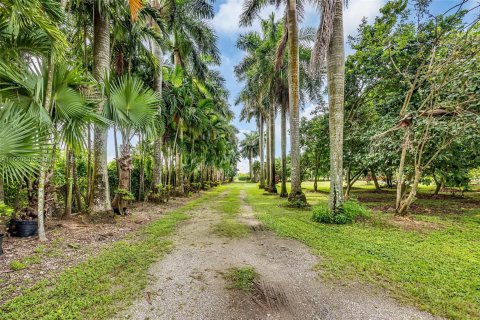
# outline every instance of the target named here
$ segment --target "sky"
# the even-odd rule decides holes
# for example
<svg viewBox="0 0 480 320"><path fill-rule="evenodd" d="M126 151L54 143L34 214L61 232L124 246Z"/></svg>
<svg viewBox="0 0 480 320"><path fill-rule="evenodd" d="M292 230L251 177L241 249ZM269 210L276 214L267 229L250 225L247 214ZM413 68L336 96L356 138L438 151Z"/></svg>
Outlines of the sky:
<svg viewBox="0 0 480 320"><path fill-rule="evenodd" d="M242 140L245 133L256 129L255 123L240 122L238 115L243 105L234 106L234 102L243 85L236 79L233 71L235 66L244 57L244 53L235 46L237 37L242 33L260 29L258 21L251 28L240 28L238 24L240 14L242 10L243 0L221 0L215 4L216 15L211 24L215 29L217 33L219 41L218 43L222 58L222 62L220 68L221 73L226 78L227 88L230 93L230 101L231 109L235 112L236 116L234 123L235 127L239 130L238 139ZM367 17L371 22L377 14L386 0L358 0L351 1L344 13L344 26L345 40L349 34L354 34L363 17ZM305 15L300 27L317 27L319 23L319 15L317 10L310 6L305 7ZM260 15L262 18L266 18L274 11L279 20L282 16L282 10L277 10L272 6L263 10ZM279 119L277 119L276 128L276 155L280 156L280 126ZM242 159L237 166L240 172L248 173L248 160ZM315 106L307 104L301 114L303 116L308 116ZM290 147L287 137L287 151Z"/></svg>
<svg viewBox="0 0 480 320"><path fill-rule="evenodd" d="M236 39L240 34L253 30L259 30L259 22L248 28L241 28L238 23L240 14L242 10L243 0L220 0L214 4L216 14L211 24L216 30L218 37L218 45L221 53L222 61L219 69L226 80L227 88L230 93L229 103L237 118L232 122L239 131L238 138L242 141L246 132L256 130L256 126L254 122L250 123L242 122L241 123L238 116L242 107L241 105L235 106L234 102L243 85L243 84L237 81L234 74L234 66L240 62L244 55L244 53L236 47ZM358 26L365 16L370 24L379 13L379 10L388 0L351 0L344 12L344 32L345 40L351 35L356 35ZM305 15L300 27L318 27L319 21L319 15L317 10L310 6L305 7ZM459 2L459 0L433 0L430 8L433 13L440 13L451 7ZM267 18L271 12L275 12L275 16L280 19L282 15L282 10L278 11L272 6L263 10L260 15L263 18ZM280 126L279 119L277 119L276 126L276 157L280 156ZM239 172L248 173L248 160L242 159L237 166ZM308 117L315 106L311 105L306 105L300 116ZM352 53L352 49L346 44L345 50L347 55ZM470 0L471 2L470 6L476 5L479 2ZM287 152L290 149L287 135Z"/></svg>
<svg viewBox="0 0 480 320"><path fill-rule="evenodd" d="M243 52L236 47L236 40L240 34L253 30L261 30L258 20L249 28L241 28L238 23L244 0L218 0L214 3L215 17L210 23L217 33L218 39L218 45L221 55L221 64L218 68L226 81L226 85L230 94L229 103L236 116L232 124L239 130L238 139L242 140L245 133L256 130L255 122L249 123L239 121L239 116L242 105L235 106L234 102L243 85L235 79L234 70L235 65L239 63L244 56ZM379 14L379 10L388 0L350 0L348 6L344 12L344 34L345 40L351 35L356 35L358 26L365 16L370 24ZM301 27L313 27L317 28L320 21L318 11L313 7L307 5ZM462 0L432 0L430 8L434 14L443 12ZM277 19L281 19L283 11L270 6L260 12L260 18L266 18L274 11ZM278 118L276 124L276 157L280 156L280 124ZM240 172L248 173L248 162L245 158L236 165ZM301 116L308 117L315 106L309 103L301 112ZM115 159L114 148L108 147L108 161ZM108 145L113 147L113 133L110 129L108 139ZM469 7L477 6L480 0L470 0ZM346 56L354 51L346 44L345 44ZM287 134L287 153L290 148ZM480 14L478 8L474 14Z"/></svg>

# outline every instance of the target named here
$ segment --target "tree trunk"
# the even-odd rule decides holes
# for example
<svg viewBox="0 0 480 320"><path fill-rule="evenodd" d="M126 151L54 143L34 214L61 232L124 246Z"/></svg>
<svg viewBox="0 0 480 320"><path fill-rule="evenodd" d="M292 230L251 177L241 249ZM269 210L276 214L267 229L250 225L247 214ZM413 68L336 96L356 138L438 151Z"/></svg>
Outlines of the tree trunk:
<svg viewBox="0 0 480 320"><path fill-rule="evenodd" d="M90 202L91 202L92 196L93 179L92 178L92 168L91 164L92 160L92 150L91 131L91 127L89 123L87 129L88 130L87 135L87 140L88 138L87 145L87 175L87 190L86 201L87 207Z"/></svg>
<svg viewBox="0 0 480 320"><path fill-rule="evenodd" d="M153 184L153 190L156 191L158 186L162 184L162 147L163 137L158 135L155 140L154 145ZM163 56L162 51L159 45L154 40L152 44L153 48L153 53L157 60L159 64L158 68L155 70L154 81L154 88L157 93L161 98L162 90L162 62ZM159 105L158 112L160 116L161 113L161 109Z"/></svg>
<svg viewBox="0 0 480 320"><path fill-rule="evenodd" d="M405 131L404 136L404 140L402 145L402 149L399 167L398 172L396 194L396 204L395 209L396 207L397 213L400 209L400 206L403 195L403 188L404 182L403 184L404 169L409 141L409 132L408 127Z"/></svg>
<svg viewBox="0 0 480 320"><path fill-rule="evenodd" d="M439 193L441 189L442 185L442 183L440 182L436 182L436 186L433 196L438 196Z"/></svg>
<svg viewBox="0 0 480 320"><path fill-rule="evenodd" d="M270 132L269 136L270 136L270 178L269 192L277 194L276 182L275 161L275 106L274 101L275 103L275 98L273 98L272 103L269 109L269 115L270 127L269 125Z"/></svg>
<svg viewBox="0 0 480 320"><path fill-rule="evenodd" d="M46 169L46 165L42 164L40 170L38 182L38 189L37 196L38 202L37 207L38 205L37 215L38 231L39 241L47 241L45 230L44 213L45 213L44 209L45 201L45 189Z"/></svg>
<svg viewBox="0 0 480 320"><path fill-rule="evenodd" d="M170 150L170 164L169 162L170 172L168 178L168 184L172 185L173 186L175 185L174 181L175 167L173 161L174 156L173 153L174 153L173 146Z"/></svg>
<svg viewBox="0 0 480 320"><path fill-rule="evenodd" d="M0 175L0 201L5 201L4 184L3 176Z"/></svg>
<svg viewBox="0 0 480 320"><path fill-rule="evenodd" d="M248 159L249 161L249 182L252 182L253 175L252 174L252 150L250 150Z"/></svg>
<svg viewBox="0 0 480 320"><path fill-rule="evenodd" d="M282 177L281 190L280 197L288 197L288 194L286 186L287 173L286 154L286 116L288 105L288 101L284 100L283 102L282 100L281 113L281 153Z"/></svg>
<svg viewBox="0 0 480 320"><path fill-rule="evenodd" d="M112 209L110 200L107 161L107 127L95 123L94 128L94 166L92 198L90 205L90 210L92 214L107 215L111 215ZM105 74L109 72L110 62L110 23L108 13L104 12L100 12L98 6L93 6L94 16L93 63L93 77L102 84ZM97 113L102 114L103 102L98 105Z"/></svg>
<svg viewBox="0 0 480 320"><path fill-rule="evenodd" d="M66 190L65 207L64 214L64 218L69 218L72 214L73 192L73 151L71 150L67 147L66 156L66 186L67 186Z"/></svg>
<svg viewBox="0 0 480 320"><path fill-rule="evenodd" d="M319 161L317 152L315 152L315 165L314 182L314 192L317 192L318 190L318 175Z"/></svg>
<svg viewBox="0 0 480 320"><path fill-rule="evenodd" d="M144 200L145 188L145 170L144 165L145 167L144 158L144 154L142 146L140 149L140 159L139 186L138 199L139 201L143 201ZM142 140L142 135L140 135L140 141ZM139 142L140 145L141 142Z"/></svg>
<svg viewBox="0 0 480 320"><path fill-rule="evenodd" d="M42 161L40 166L37 200L38 198L37 209L37 215L38 235L40 241L47 241L45 230L45 185L47 170L47 163ZM46 86L45 94L44 99L44 107L50 115L51 102L53 87L53 81L54 69L51 55L47 59L48 66Z"/></svg>
<svg viewBox="0 0 480 320"><path fill-rule="evenodd" d="M344 90L345 82L344 49L343 24L343 0L335 0L335 9L332 36L327 55L327 71L328 87L329 109L330 147L330 190L329 207L332 212L336 212L343 205L343 180L342 176L343 172L343 136L344 114Z"/></svg>
<svg viewBox="0 0 480 320"><path fill-rule="evenodd" d="M264 188L265 186L264 181L265 183L264 168L264 141L263 118L260 114L259 119L259 142L260 162L260 183L259 188Z"/></svg>
<svg viewBox="0 0 480 320"><path fill-rule="evenodd" d="M375 188L376 190L380 190L381 189L379 184L378 181L377 177L375 173L375 171L372 166L370 169L370 170L373 182L374 182Z"/></svg>
<svg viewBox="0 0 480 320"><path fill-rule="evenodd" d="M176 182L176 186L178 190L178 195L184 194L183 172L182 158L182 154L177 143L176 150L176 178L175 176ZM183 141L183 131L180 127L179 134L180 132L180 141ZM181 126L181 123L178 124Z"/></svg>
<svg viewBox="0 0 480 320"><path fill-rule="evenodd" d="M411 189L407 197L406 198L401 200L399 204L398 208L396 208L396 215L405 216L408 214L408 210L410 206L415 198L420 180L421 176L421 170L418 164L415 167L415 172L414 181L412 185Z"/></svg>
<svg viewBox="0 0 480 320"><path fill-rule="evenodd" d="M266 153L266 164L265 168L266 174L266 179L265 190L269 191L271 186L270 168L271 162L271 152L270 125L270 117L269 114L266 123L267 130L266 135L267 148Z"/></svg>
<svg viewBox="0 0 480 320"><path fill-rule="evenodd" d="M116 125L113 126L114 140L115 155L116 169L117 177L119 177L120 171L118 159L119 159L118 142L117 130Z"/></svg>
<svg viewBox="0 0 480 320"><path fill-rule="evenodd" d="M77 212L81 212L82 210L81 194L80 189L78 183L78 177L75 154L73 153L72 157L73 175L73 188L75 197L76 205Z"/></svg>
<svg viewBox="0 0 480 320"><path fill-rule="evenodd" d="M132 157L130 151L130 146L128 140L129 134L122 133L122 147L121 154L118 160L120 169L120 172L118 184L118 189L130 191L130 172L132 164ZM121 214L126 214L127 203L121 194L117 192L112 202L112 207L117 210Z"/></svg>
<svg viewBox="0 0 480 320"><path fill-rule="evenodd" d="M299 114L299 48L298 31L297 12L296 8L297 2L296 0L288 0L287 16L288 32L288 39L289 59L288 70L289 92L290 124L291 150L291 191L289 197L289 202L295 202L306 203L306 198L302 191L301 186L300 149Z"/></svg>

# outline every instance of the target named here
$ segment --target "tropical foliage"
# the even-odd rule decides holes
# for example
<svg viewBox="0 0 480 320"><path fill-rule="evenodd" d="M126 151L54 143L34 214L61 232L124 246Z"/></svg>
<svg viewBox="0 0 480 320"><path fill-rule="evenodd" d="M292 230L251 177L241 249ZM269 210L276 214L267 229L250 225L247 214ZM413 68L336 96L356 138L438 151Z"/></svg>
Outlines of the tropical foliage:
<svg viewBox="0 0 480 320"><path fill-rule="evenodd" d="M136 199L153 199L160 190L176 190L177 195L187 195L197 186L207 181L227 181L235 176L238 157L236 130L230 123L233 117L228 105L224 79L212 67L220 63L215 34L206 20L213 18L213 8L210 3L199 0L170 2L116 1L111 4L101 1L34 1L12 0L0 5L0 124L0 183L2 199L12 206L12 194L23 194L22 190L29 187L29 199L17 201L17 218L38 219L40 239L45 239L43 218L55 215L62 217L70 216L73 210L88 212L91 216L112 217L112 209L124 214L129 203ZM107 166L107 144L114 152L114 166Z"/></svg>

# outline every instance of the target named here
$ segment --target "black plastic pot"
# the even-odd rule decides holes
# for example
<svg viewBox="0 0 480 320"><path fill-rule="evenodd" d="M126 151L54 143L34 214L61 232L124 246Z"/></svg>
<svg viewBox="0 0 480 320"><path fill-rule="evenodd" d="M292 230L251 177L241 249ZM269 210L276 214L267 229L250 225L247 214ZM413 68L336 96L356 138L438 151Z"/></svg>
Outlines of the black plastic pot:
<svg viewBox="0 0 480 320"><path fill-rule="evenodd" d="M3 242L4 234L0 234L0 255L2 255L4 253L3 250L2 246Z"/></svg>
<svg viewBox="0 0 480 320"><path fill-rule="evenodd" d="M37 232L37 221L35 220L15 220L15 228L13 234L14 236L21 237L27 237L35 235Z"/></svg>

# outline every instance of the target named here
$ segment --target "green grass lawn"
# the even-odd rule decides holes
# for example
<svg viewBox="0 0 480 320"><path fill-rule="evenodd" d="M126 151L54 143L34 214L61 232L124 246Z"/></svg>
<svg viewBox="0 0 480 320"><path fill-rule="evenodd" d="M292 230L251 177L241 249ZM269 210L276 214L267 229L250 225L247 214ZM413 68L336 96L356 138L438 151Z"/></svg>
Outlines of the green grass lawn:
<svg viewBox="0 0 480 320"><path fill-rule="evenodd" d="M452 319L480 319L480 219L479 194L470 194L464 199L445 196L439 199L433 199L427 195L431 188L424 186L413 209L413 220L398 220L389 209L381 213L381 206L392 206L394 201L394 191L378 193L373 192L373 186L360 182L353 191L353 195L366 205L376 210L371 221L346 225L328 225L316 223L311 220L311 211L291 209L281 205L287 201L274 196L265 196L256 184L239 183L233 188L246 188L248 193L247 202L252 206L260 220L269 228L278 234L300 240L312 248L314 252L322 257L319 269L324 276L343 281L360 280L383 287L395 298L437 315L445 316ZM309 202L313 205L328 200L328 182L320 182L320 193L313 193L313 183L308 182L303 184Z"/></svg>

